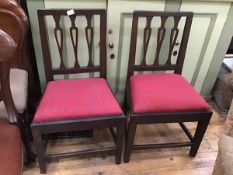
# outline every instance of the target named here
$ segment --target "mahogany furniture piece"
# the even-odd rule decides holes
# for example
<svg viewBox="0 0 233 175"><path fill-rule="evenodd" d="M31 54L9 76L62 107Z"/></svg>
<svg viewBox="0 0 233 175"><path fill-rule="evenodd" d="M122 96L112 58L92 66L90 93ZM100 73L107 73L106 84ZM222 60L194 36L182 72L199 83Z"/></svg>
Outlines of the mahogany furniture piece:
<svg viewBox="0 0 233 175"><path fill-rule="evenodd" d="M23 149L21 141L20 129L22 126L20 122L18 113L14 104L11 92L10 85L10 68L11 60L16 53L17 46L13 39L7 34L4 31L0 30L0 83L1 87L0 92L0 100L5 104L8 115L8 119L0 119L0 127L1 131L0 136L0 150L1 158L0 170L1 174L8 175L21 175L23 156Z"/></svg>
<svg viewBox="0 0 233 175"><path fill-rule="evenodd" d="M121 161L121 156L123 140L125 128L125 117L120 107L112 93L106 81L106 11L101 9L83 10L79 10L75 9L73 15L68 16L70 23L70 27L66 31L70 32L66 36L70 36L71 40L72 48L69 48L69 52L74 52L74 64L71 68L65 65L64 60L65 59L63 46L64 42L64 28L60 24L60 20L67 15L68 9L46 9L44 10L39 10L38 14L43 55L46 78L48 83L40 104L36 112L33 122L31 126L33 134L40 170L41 174L46 172L46 161L50 159L80 155L92 154L115 153L115 160L118 165ZM108 148L94 149L89 150L58 153L53 154L46 152L46 146L48 139L43 139L42 135L60 132L66 132L82 130L96 129L97 128L110 128L111 133L116 146ZM47 33L46 20L49 15L50 24L54 22L55 26L53 30L57 48L59 52L60 65L59 68L52 68L52 52L50 54ZM81 66L80 61L77 54L85 50L79 50L78 46L80 39L80 27L75 24L79 22L78 17L83 17L86 21L85 34L87 45L87 50L89 57L87 66ZM99 51L100 65L95 65L92 60L94 31L93 24L93 19L96 15L100 20L99 28L100 33ZM60 75L82 73L94 73L99 72L99 78L68 79L64 80L54 80L54 75ZM116 126L116 132L113 130Z"/></svg>
<svg viewBox="0 0 233 175"><path fill-rule="evenodd" d="M127 131L124 160L125 162L129 162L132 149L133 150L160 148L183 147L191 146L190 156L195 156L207 127L212 114L207 103L181 75L184 60L192 21L193 13L191 12L156 12L134 11L133 16L130 51L129 60L127 80L128 80L127 91L128 115L129 119ZM137 125L142 124L154 124L157 123L178 123L189 138L190 142L184 142L160 144L146 144L135 145L134 142L135 133ZM138 31L138 21L141 19L146 19L146 26L144 30L143 49L142 61L138 66L135 61ZM173 26L170 30L168 49L168 56L165 64L160 64L160 53L163 42L164 42L165 34L168 30L166 27L166 21L173 19ZM150 40L157 39L157 44L155 50L155 56L154 63L149 65L146 61ZM158 28L157 37L151 37L152 33L151 23L153 18L157 18L161 20L161 24ZM180 45L176 42L179 34L181 38L181 41L176 63L173 63L171 59L175 45ZM198 122L196 131L193 137L183 122ZM145 71L160 71L158 74L144 74L134 75L135 72L142 72ZM180 22L185 19L183 34L181 35L182 30L179 29ZM163 71L172 71L175 73L160 73Z"/></svg>
<svg viewBox="0 0 233 175"><path fill-rule="evenodd" d="M35 159L34 153L31 150L29 140L30 125L28 122L28 116L27 107L28 99L27 101L28 95L28 76L27 69L25 69L23 60L25 39L26 39L27 27L28 25L27 18L22 10L15 1L11 0L4 0L0 2L0 29L4 31L13 38L17 46L16 54L13 55L14 58L11 59L10 80L10 84L12 92L14 103L16 107L17 111L19 115L19 119L22 125L22 135L25 145L27 161L31 161ZM8 115L5 106L2 101L0 104L0 116L3 118L8 118Z"/></svg>
<svg viewBox="0 0 233 175"><path fill-rule="evenodd" d="M19 46L21 51L20 55L16 58L12 59L12 61L11 68L15 68L22 69L26 70L28 74L28 107L32 113L33 113L35 109L34 109L38 102L41 97L41 92L39 78L34 51L31 34L30 28L28 24L27 14L27 10L25 5L26 1L22 1L21 4L19 1L13 0L1 0L0 3L0 9L3 11L7 11L10 13L14 13L19 19L24 26L25 34L23 40ZM19 37L21 34L21 30L22 30L16 21L12 19L9 15L1 15L0 18L0 28L1 28L6 32L11 35L15 41L15 42L19 42ZM22 8L23 6L24 10Z"/></svg>

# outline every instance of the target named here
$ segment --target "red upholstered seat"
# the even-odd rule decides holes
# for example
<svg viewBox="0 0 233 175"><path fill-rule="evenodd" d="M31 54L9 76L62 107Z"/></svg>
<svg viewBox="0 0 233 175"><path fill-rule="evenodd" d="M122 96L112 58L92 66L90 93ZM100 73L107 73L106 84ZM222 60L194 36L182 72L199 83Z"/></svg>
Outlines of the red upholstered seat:
<svg viewBox="0 0 233 175"><path fill-rule="evenodd" d="M202 110L206 110L210 107L205 101L185 79L181 76L177 74L147 74L143 75L136 75L131 77L130 80L131 95L133 104L133 113L143 113L164 112L168 112L189 111Z"/></svg>
<svg viewBox="0 0 233 175"><path fill-rule="evenodd" d="M34 122L45 122L69 120L77 119L82 118L105 117L117 116L122 114L122 111L116 100L112 94L110 89L105 79L101 78L90 78L86 79L79 79L61 80L49 82L45 91L44 95L36 113L34 118Z"/></svg>

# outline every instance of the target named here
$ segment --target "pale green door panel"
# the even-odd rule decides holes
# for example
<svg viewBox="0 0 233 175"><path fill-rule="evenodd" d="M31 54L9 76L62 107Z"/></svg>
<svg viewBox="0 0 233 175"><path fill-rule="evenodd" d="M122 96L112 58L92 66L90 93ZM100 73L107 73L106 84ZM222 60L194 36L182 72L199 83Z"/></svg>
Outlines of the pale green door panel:
<svg viewBox="0 0 233 175"><path fill-rule="evenodd" d="M227 2L223 3L213 2L183 2L181 6L181 11L193 11L195 15L193 24L191 32L191 37L189 41L189 44L184 65L183 74L189 80L196 79L193 85L200 92L206 77L215 50L223 28L227 18L231 3ZM195 70L198 70L196 76L198 77L193 77ZM201 64L198 64L198 61L201 61ZM192 34L194 35L192 38Z"/></svg>
<svg viewBox="0 0 233 175"><path fill-rule="evenodd" d="M118 0L108 0L108 29L112 29L113 33L108 35L108 42L114 43L114 49L108 49L108 80L110 84L112 89L116 94L118 100L122 102L125 86L128 62L129 52L130 39L132 20L132 12L135 10L152 10L163 11L165 7L165 1L136 1L130 0L132 1ZM115 59L109 60L110 54L115 54Z"/></svg>
<svg viewBox="0 0 233 175"><path fill-rule="evenodd" d="M210 93L214 85L217 76L224 58L224 54L226 53L232 38L233 34L233 4L231 4L231 7L225 24L223 29L221 33L221 36L217 44L214 55L211 61L210 66L208 70L208 72L202 88L201 93L204 97L208 98L211 96Z"/></svg>
<svg viewBox="0 0 233 175"><path fill-rule="evenodd" d="M107 34L108 43L112 43L114 47L112 48L107 47L107 71L109 84L119 100L122 101L125 87L128 60L132 18L132 14L133 10L175 11L194 11L194 17L183 71L183 75L201 93L208 96L216 78L223 58L233 32L233 22L229 20L233 17L232 0L227 0L223 1L217 0L201 0L197 1L189 0L144 0L82 0L27 0L31 27L33 35L33 39L36 55L41 84L43 88L45 84L45 79L40 41L37 14L37 9L50 8L106 8L108 16L108 29L113 30ZM55 39L49 39L51 51L53 49L54 61L53 65L56 67L59 63L58 52L55 48ZM66 56L72 58L74 57L73 53L69 51L71 44L67 36L66 40L65 51ZM142 43L142 28L146 21L140 21L141 28L139 34L141 35L137 46L139 48ZM98 61L98 37L95 41L94 57ZM161 63L166 59L166 49L162 50ZM65 17L62 21L62 25L71 25ZM72 66L74 60L66 60L66 66ZM87 44L81 41L80 48L84 50ZM159 21L152 21L154 28L159 25ZM140 62L140 53L138 48L137 55L137 62ZM53 25L48 18L48 26L52 27ZM81 59L81 64L86 65L85 59ZM109 59L112 54L116 55L114 59ZM155 43L151 42L149 47L154 47ZM87 56L85 52L80 58L84 58ZM149 58L148 63L154 61ZM156 28L153 34L156 37ZM53 31L49 31L49 37ZM176 57L172 58L175 62ZM94 23L99 20L97 18ZM68 35L68 31L64 32ZM175 50L179 50L178 46ZM74 76L68 76L69 78Z"/></svg>

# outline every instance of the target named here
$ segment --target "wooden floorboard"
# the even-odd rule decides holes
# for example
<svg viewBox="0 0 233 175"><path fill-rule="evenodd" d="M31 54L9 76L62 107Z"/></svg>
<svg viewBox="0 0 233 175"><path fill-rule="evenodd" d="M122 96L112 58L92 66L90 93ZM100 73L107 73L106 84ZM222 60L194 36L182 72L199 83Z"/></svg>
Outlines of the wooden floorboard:
<svg viewBox="0 0 233 175"><path fill-rule="evenodd" d="M51 161L47 164L47 175L188 175L211 175L211 174L217 153L217 149L218 139L222 131L224 120L220 118L218 114L215 112L212 119L198 153L196 157L192 158L188 156L189 148L178 148L155 150L136 151L132 154L130 162L126 164L124 163L117 165L115 164L114 156L79 157L70 158ZM136 135L136 144L145 143L153 143L176 142L180 140L188 141L188 139L178 124L159 124L155 125L139 126ZM87 139L66 139L53 141L48 144L48 152L67 151L89 149L97 147L102 148L105 146L112 146L113 142L108 129L104 130L95 130L93 138ZM39 175L38 163L35 163L24 167L23 175ZM186 125L191 131L193 133L197 124L193 123L190 123Z"/></svg>

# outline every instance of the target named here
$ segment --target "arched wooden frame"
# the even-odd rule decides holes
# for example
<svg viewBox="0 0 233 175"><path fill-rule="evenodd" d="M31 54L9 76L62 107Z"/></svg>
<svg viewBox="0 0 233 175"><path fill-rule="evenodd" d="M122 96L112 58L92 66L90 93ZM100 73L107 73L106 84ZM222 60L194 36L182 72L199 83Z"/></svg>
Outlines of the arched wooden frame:
<svg viewBox="0 0 233 175"><path fill-rule="evenodd" d="M26 34L28 30L28 22L27 18L24 13L22 8L13 0L2 0L0 4L0 15L4 15L8 18L15 21L20 30L19 35L19 37L15 36L14 33L9 33L17 44L17 51L15 55L15 57L16 59L12 61L14 62L16 61L13 66L17 65L18 68L25 69L23 57L23 52L26 35ZM6 31L8 30L3 27L5 26L0 26L0 28ZM7 24L6 25L7 27Z"/></svg>
<svg viewBox="0 0 233 175"><path fill-rule="evenodd" d="M22 45L25 32L25 30L21 22L19 17L14 13L11 11L7 9L0 8L0 15L6 15L15 20L23 31L19 38L19 41L14 41L14 39L7 34L1 30L1 33L3 37L9 38L13 41L15 45L14 54L9 58L1 63L0 68L1 66L1 85L5 85L3 86L1 86L1 92L2 98L6 108L8 114L9 120L12 123L16 123L18 118L18 112L17 112L15 107L10 89L10 81L9 83L10 71L11 62L13 58L14 57L18 58L21 56L22 50ZM1 62L2 60L7 58L1 58ZM16 46L16 42L18 43L17 48ZM1 43L4 44L6 43Z"/></svg>
<svg viewBox="0 0 233 175"><path fill-rule="evenodd" d="M0 46L1 44L0 51L0 83L1 87L0 92L0 100L5 104L6 110L8 114L8 118L10 123L17 123L18 119L18 113L14 104L12 95L10 87L10 68L11 60L15 55L17 48L17 46L13 39L6 33L4 31L0 30Z"/></svg>

